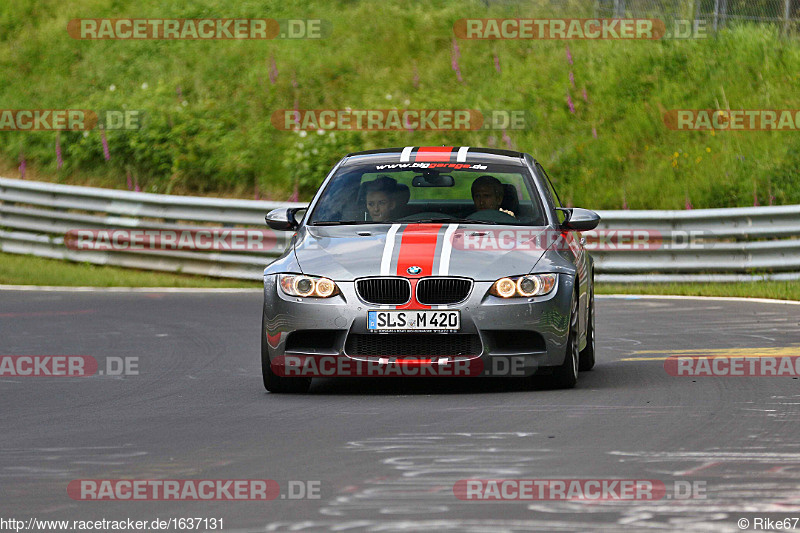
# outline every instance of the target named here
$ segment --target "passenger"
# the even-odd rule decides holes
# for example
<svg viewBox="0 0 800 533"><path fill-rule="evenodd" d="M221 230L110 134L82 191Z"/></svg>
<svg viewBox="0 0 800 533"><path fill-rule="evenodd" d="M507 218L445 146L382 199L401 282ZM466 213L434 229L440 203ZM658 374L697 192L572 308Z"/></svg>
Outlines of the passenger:
<svg viewBox="0 0 800 533"><path fill-rule="evenodd" d="M513 212L509 210L500 208L504 197L504 188L502 183L495 177L489 175L479 176L472 184L471 189L472 196L476 211L489 210L498 210L511 216L515 216Z"/></svg>
<svg viewBox="0 0 800 533"><path fill-rule="evenodd" d="M366 184L366 207L372 221L379 222L384 222L390 220L396 207L397 203L396 199L397 185L396 180L386 176L381 176L376 179Z"/></svg>

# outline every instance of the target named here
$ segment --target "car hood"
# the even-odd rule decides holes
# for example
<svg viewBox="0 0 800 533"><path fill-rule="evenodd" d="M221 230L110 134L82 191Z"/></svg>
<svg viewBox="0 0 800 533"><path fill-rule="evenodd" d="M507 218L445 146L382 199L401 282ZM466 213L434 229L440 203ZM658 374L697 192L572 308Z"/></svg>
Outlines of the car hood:
<svg viewBox="0 0 800 533"><path fill-rule="evenodd" d="M546 227L495 226L460 224L372 224L362 225L303 227L297 234L294 251L302 273L328 277L336 281L346 281L365 276L398 275L409 277L421 277L433 275L463 276L479 281L493 281L501 277L528 273L543 255L545 247L541 239Z"/></svg>

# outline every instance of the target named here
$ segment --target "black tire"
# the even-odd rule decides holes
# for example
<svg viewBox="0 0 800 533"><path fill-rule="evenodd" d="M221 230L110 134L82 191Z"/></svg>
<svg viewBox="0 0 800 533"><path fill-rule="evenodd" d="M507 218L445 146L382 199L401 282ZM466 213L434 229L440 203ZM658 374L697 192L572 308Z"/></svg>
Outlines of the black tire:
<svg viewBox="0 0 800 533"><path fill-rule="evenodd" d="M594 288L593 286L590 293L590 300L588 308L589 315L587 321L586 345L580 353L580 358L579 371L587 371L592 369L595 365L596 360L595 353L595 311Z"/></svg>
<svg viewBox="0 0 800 533"><path fill-rule="evenodd" d="M272 369L267 346L266 331L264 327L264 319L262 315L261 342L261 356L263 383L266 390L272 393L303 393L307 392L311 384L312 378L292 377L283 377L274 373Z"/></svg>
<svg viewBox="0 0 800 533"><path fill-rule="evenodd" d="M577 382L579 362L580 356L578 350L578 303L577 296L573 293L572 303L570 313L570 321L564 361L560 366L554 368L552 376L552 384L554 388L563 388L565 389L574 388Z"/></svg>

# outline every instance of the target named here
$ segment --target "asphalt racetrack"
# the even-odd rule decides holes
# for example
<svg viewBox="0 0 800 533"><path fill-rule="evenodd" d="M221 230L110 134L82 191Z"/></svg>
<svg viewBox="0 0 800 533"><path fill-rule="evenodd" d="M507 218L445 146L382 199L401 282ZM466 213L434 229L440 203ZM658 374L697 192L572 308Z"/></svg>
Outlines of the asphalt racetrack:
<svg viewBox="0 0 800 533"><path fill-rule="evenodd" d="M224 532L293 531L741 531L739 519L749 520L747 530L757 530L757 519L800 518L800 379L793 377L672 376L665 371L664 359L670 355L800 356L800 306L776 303L677 298L597 297L598 365L582 375L575 390L527 390L509 379L357 378L315 381L308 395L267 394L260 381L259 340L262 295L258 292L97 292L4 290L0 292L0 355L84 355L96 359L99 371L88 377L1 376L0 384L0 517L22 520L146 520L194 517L222 519ZM271 501L84 501L67 491L72 480L275 480L281 494ZM464 501L454 496L454 484L464 480L655 480L666 488L661 499L594 500L562 498L514 501Z"/></svg>

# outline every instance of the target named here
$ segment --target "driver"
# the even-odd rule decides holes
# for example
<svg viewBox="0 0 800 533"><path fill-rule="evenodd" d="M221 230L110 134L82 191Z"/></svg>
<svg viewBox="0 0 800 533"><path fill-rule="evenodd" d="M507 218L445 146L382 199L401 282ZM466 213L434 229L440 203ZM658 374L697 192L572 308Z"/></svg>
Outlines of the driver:
<svg viewBox="0 0 800 533"><path fill-rule="evenodd" d="M366 207L372 221L379 222L386 222L391 216L396 207L397 201L397 184L395 180L387 176L381 176L367 184L366 193Z"/></svg>
<svg viewBox="0 0 800 533"><path fill-rule="evenodd" d="M504 188L502 183L495 177L488 175L483 175L478 178L472 183L471 192L476 211L489 210L498 210L513 217L515 216L512 211L500 208L504 197Z"/></svg>

